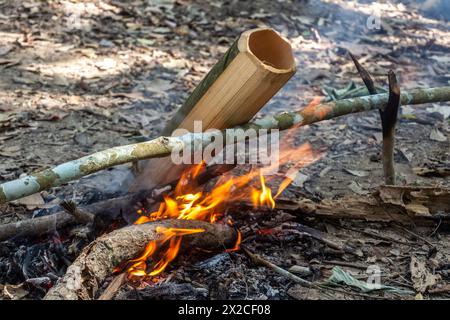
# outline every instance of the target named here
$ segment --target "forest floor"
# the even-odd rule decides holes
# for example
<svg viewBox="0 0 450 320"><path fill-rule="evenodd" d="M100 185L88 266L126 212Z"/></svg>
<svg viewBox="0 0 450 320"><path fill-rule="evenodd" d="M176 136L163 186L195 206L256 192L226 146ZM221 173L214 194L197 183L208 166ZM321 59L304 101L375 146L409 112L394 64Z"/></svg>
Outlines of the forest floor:
<svg viewBox="0 0 450 320"><path fill-rule="evenodd" d="M384 2L331 0L289 1L190 1L186 0L130 1L0 1L0 183L17 178L22 174L42 169L110 147L157 137L167 120L241 32L251 28L266 26L274 28L289 40L295 52L298 72L257 116L299 109L331 88L343 89L352 81L361 87L361 81L347 53L349 49L371 73L379 86L386 86L388 69L396 71L401 89L450 85L450 10L448 2L440 1L393 1ZM136 291L127 286L119 293L118 298L246 298L250 299L387 298L441 298L450 296L450 236L447 229L438 222L430 227L404 229L392 224L295 218L280 223L311 225L336 241L361 249L362 256L328 250L322 242L292 234L280 236L260 235L246 244L274 263L287 269L294 265L308 266L314 271L309 280L329 278L336 260L347 263L342 268L359 279L367 279L366 267L377 264L382 271L383 284L413 291L403 296L381 290L365 295L350 287L344 287L347 293L306 289L262 267L254 267L242 252L224 253L205 260L183 256L170 268L161 283ZM304 197L317 200L348 195L363 196L372 192L384 182L380 155L381 133L378 111L338 118L301 128L295 136L296 142L307 142L326 153L320 159L302 170L298 180L286 190L285 198ZM450 167L450 103L403 106L397 127L395 152L398 183L404 185L450 187L449 178L417 176L417 168L437 169ZM55 255L52 273L60 277L76 253L67 251L74 238L55 232L39 239L11 239L0 243L0 298L41 298L49 286L31 286L29 279L48 276L48 265L29 262L50 252ZM0 208L0 223L9 223L59 211L58 203L63 199L70 199L82 205L124 194L127 190L121 184L127 167L123 166L76 181ZM433 281L423 291L411 271L412 260L423 262L423 273ZM259 229L261 221L252 224L239 213L238 226ZM288 213L277 211L269 221ZM375 16L380 18L379 26L371 24Z"/></svg>

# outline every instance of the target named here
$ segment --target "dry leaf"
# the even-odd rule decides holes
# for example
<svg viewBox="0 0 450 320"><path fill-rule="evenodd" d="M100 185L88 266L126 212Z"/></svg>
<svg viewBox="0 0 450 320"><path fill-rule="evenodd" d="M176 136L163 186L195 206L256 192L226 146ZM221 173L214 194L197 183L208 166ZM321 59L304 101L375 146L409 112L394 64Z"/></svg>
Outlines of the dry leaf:
<svg viewBox="0 0 450 320"><path fill-rule="evenodd" d="M33 210L37 208L39 208L45 204L45 202L40 193L37 193L14 201L14 203L20 205L24 205L29 210Z"/></svg>
<svg viewBox="0 0 450 320"><path fill-rule="evenodd" d="M430 139L434 141L443 142L447 141L447 137L436 128L433 128L431 131L430 135Z"/></svg>
<svg viewBox="0 0 450 320"><path fill-rule="evenodd" d="M439 275L433 275L428 269L426 265L426 261L424 258L420 258L420 259L415 256L411 256L410 270L411 274L411 281L412 279L414 289L419 293L423 293L429 288L436 285L439 280L441 279Z"/></svg>
<svg viewBox="0 0 450 320"><path fill-rule="evenodd" d="M0 284L0 289L1 295L4 299L15 300L19 300L25 297L29 292L25 289L23 289L23 284L16 285L12 285L6 284L4 285Z"/></svg>
<svg viewBox="0 0 450 320"><path fill-rule="evenodd" d="M360 170L356 170L344 169L344 171L349 173L355 176L361 177L365 177L369 175L370 174L366 171Z"/></svg>

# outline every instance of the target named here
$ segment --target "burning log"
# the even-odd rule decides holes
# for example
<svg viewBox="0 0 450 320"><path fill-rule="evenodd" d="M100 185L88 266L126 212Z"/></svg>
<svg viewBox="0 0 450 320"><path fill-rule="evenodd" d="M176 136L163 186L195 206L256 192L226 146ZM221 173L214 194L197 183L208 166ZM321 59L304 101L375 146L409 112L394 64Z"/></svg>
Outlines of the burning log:
<svg viewBox="0 0 450 320"><path fill-rule="evenodd" d="M48 292L44 299L49 300L77 300L94 299L101 284L121 262L129 260L137 256L146 246L150 242L160 239L162 235L157 228L199 229L204 230L202 232L184 236L185 241L192 247L213 251L233 247L238 239L238 233L234 228L223 224L212 224L207 222L194 220L161 220L144 224L130 226L116 230L97 239L87 246L68 269L65 276L59 280L55 286Z"/></svg>
<svg viewBox="0 0 450 320"><path fill-rule="evenodd" d="M271 28L258 28L244 32L198 85L183 105L163 130L162 135L171 136L175 129L185 129L191 132L195 131L194 121L201 121L203 131L212 128L220 130L247 123L293 75L296 71L294 56L290 44ZM156 159L145 162L143 172L138 176L131 189L132 193L143 188L151 188L179 178L185 166L174 164L166 159Z"/></svg>
<svg viewBox="0 0 450 320"><path fill-rule="evenodd" d="M198 134L191 133L176 137L160 137L150 141L107 149L57 166L53 168L44 170L0 185L0 204L15 200L82 177L117 165L144 159L164 157L170 155L172 151L182 150L184 146L197 141L205 145L209 144L215 134L205 133ZM236 128L245 130L249 128L260 129L277 129L284 130L296 126L301 126L349 114L383 108L388 102L388 94L378 94L376 95L341 100L310 106L298 111L280 114L276 116L263 118ZM416 89L401 93L401 105L411 105L446 101L450 101L450 87L439 87L438 88ZM223 132L225 138L227 133Z"/></svg>

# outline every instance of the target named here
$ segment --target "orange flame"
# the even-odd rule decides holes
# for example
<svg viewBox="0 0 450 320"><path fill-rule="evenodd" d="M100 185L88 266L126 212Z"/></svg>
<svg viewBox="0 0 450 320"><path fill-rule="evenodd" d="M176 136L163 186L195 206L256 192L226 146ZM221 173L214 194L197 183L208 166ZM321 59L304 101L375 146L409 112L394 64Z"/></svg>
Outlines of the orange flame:
<svg viewBox="0 0 450 320"><path fill-rule="evenodd" d="M161 273L173 259L177 256L183 235L205 232L203 229L190 229L157 227L156 232L162 235L161 239L149 242L141 256L129 261L130 266L127 269L128 274L135 277L148 276L155 276ZM169 245L167 250L162 257L153 267L152 272L146 273L147 265L146 261L150 258L154 256L158 248L162 247L162 246L169 241Z"/></svg>
<svg viewBox="0 0 450 320"><path fill-rule="evenodd" d="M158 210L150 213L143 209L137 210L141 216L134 223L139 224L164 219L200 220L215 223L221 219L226 203L242 200L251 199L255 207L266 206L274 210L276 205L275 200L288 185L292 182L292 178L288 177L282 181L274 197L272 195L272 191L267 185L263 172L269 171L274 168L254 169L247 173L237 177L228 175L220 177L209 193L197 185L196 179L206 168L205 161L193 166L184 172L177 185L172 196L164 196L164 201L160 203ZM149 242L140 256L127 262L126 270L130 277L143 278L160 274L177 255L180 248L182 237L185 235L203 232L202 229L157 228L157 232L161 234L160 239ZM298 147L290 147L280 146L280 150L284 150L280 156L280 163L294 163L293 168L297 169L318 159L310 145L306 143ZM243 236L238 232L237 240L235 246L227 251L238 250ZM259 186L254 187L255 183ZM147 265L152 262L150 267Z"/></svg>
<svg viewBox="0 0 450 320"><path fill-rule="evenodd" d="M272 193L270 189L270 188L267 187L265 183L264 177L261 172L260 174L261 190L253 189L252 192L252 196L251 194L253 204L255 208L260 206L265 205L273 209L275 208L275 202L272 197Z"/></svg>

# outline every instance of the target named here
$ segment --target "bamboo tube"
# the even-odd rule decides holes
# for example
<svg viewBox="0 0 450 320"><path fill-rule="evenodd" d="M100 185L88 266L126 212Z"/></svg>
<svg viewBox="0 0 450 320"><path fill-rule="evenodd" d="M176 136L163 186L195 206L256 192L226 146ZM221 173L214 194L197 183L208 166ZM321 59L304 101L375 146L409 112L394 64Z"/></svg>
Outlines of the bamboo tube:
<svg viewBox="0 0 450 320"><path fill-rule="evenodd" d="M296 71L295 62L290 44L271 28L259 28L244 32L200 83L168 124L163 131L162 135L171 135L176 128L183 128L190 131L194 129L193 124L195 120L202 120L204 129L212 128L221 129L246 123L266 104L293 75Z"/></svg>
<svg viewBox="0 0 450 320"><path fill-rule="evenodd" d="M211 134L187 134L179 137L161 137L145 142L111 148L38 172L29 175L21 178L0 184L0 204L33 194L117 165L139 160L164 157L170 155L173 150L180 150L187 144L191 144L194 139L206 145L211 141ZM278 115L265 117L236 128L241 128L245 130L249 128L260 129L275 129L284 130L292 127L302 126L338 117L349 114L382 108L388 103L388 93L375 95L339 100L308 107L298 111L282 113ZM401 92L401 105L413 105L446 101L450 101L450 86L446 87L413 89Z"/></svg>
<svg viewBox="0 0 450 320"><path fill-rule="evenodd" d="M293 75L296 70L294 57L290 44L271 28L259 28L244 32L233 44L220 60L203 79L165 128L162 135L170 136L176 128L181 128L194 132L194 121L202 120L202 130L213 128L219 130L246 123L266 104ZM142 188L151 188L163 183L176 179L182 171L185 166L176 166L168 159L149 160L144 166L144 170L137 179L135 185L130 191L136 191Z"/></svg>

